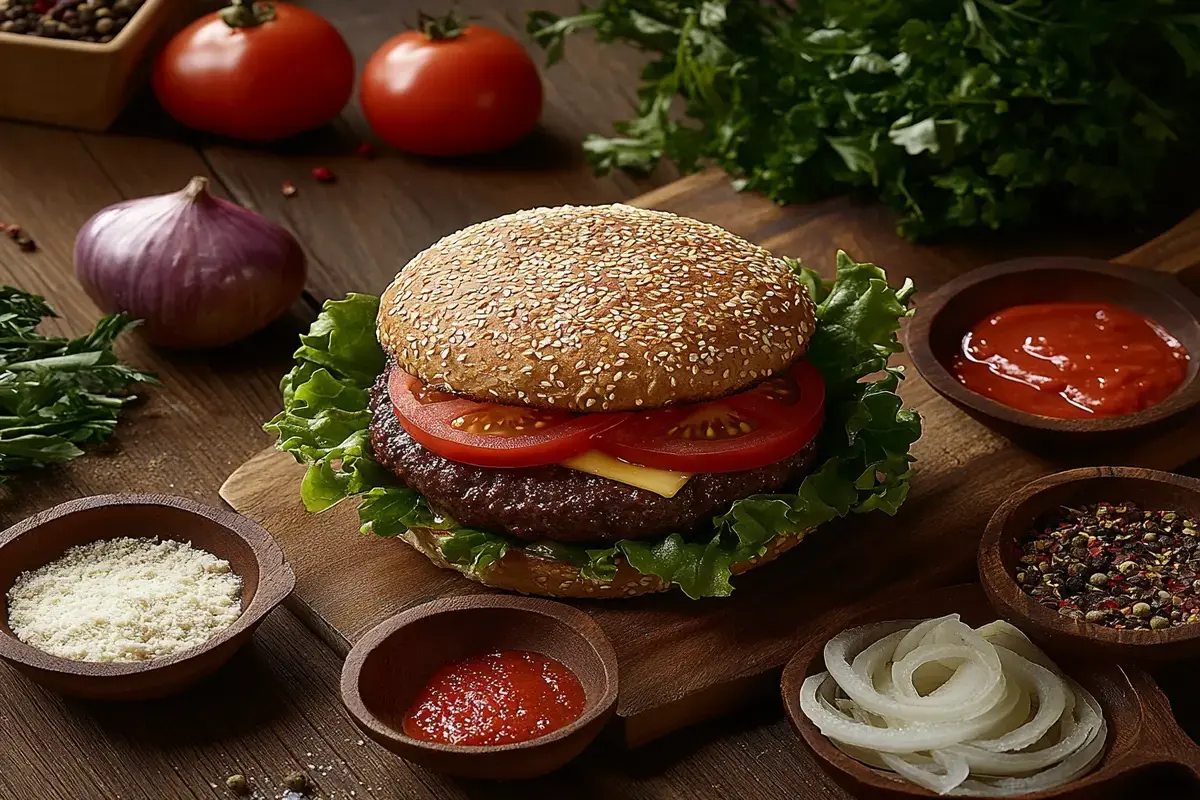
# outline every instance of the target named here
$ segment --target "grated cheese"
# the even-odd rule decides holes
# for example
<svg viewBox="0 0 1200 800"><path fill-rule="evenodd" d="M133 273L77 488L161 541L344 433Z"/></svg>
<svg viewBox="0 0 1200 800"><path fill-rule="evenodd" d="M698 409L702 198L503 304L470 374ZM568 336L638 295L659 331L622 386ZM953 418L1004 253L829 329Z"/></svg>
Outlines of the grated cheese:
<svg viewBox="0 0 1200 800"><path fill-rule="evenodd" d="M124 537L93 542L68 549L61 557L39 568L19 574L8 594L8 624L19 640L56 656L79 661L102 662L133 662L161 657L200 645L239 618L242 581L226 561L186 543L169 540Z"/></svg>

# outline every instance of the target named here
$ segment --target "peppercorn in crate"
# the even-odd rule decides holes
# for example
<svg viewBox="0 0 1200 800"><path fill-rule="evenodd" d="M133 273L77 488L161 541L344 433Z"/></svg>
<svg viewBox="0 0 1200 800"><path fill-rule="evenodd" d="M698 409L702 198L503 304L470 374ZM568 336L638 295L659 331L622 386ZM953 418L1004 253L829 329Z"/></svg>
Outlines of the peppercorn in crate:
<svg viewBox="0 0 1200 800"><path fill-rule="evenodd" d="M0 74L6 75L6 87L0 94L0 117L46 123L94 131L105 131L115 120L134 92L144 84L154 55L171 35L206 9L203 0L91 0L55 2L48 0L0 0Z"/></svg>

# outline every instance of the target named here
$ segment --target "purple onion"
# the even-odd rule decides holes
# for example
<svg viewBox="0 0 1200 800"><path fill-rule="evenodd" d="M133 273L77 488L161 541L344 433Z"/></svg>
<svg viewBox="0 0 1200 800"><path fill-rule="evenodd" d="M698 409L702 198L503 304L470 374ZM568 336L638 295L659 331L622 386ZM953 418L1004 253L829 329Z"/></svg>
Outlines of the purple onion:
<svg viewBox="0 0 1200 800"><path fill-rule="evenodd" d="M166 347L201 348L230 344L259 330L285 312L297 300L305 283L306 261L301 247L286 229L234 203L210 195L207 178L195 177L179 192L121 202L97 212L79 231L73 251L76 275L89 296L105 312L127 312L145 321L141 331L150 342Z"/></svg>

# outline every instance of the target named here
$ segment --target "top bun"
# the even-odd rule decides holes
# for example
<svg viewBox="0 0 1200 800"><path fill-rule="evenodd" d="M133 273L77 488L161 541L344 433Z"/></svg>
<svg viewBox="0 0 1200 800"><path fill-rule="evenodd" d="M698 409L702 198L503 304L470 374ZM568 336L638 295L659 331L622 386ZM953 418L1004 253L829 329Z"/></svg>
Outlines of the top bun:
<svg viewBox="0 0 1200 800"><path fill-rule="evenodd" d="M445 237L413 258L383 294L378 320L379 342L400 367L435 389L484 401L586 412L645 409L718 398L742 389L787 368L804 352L815 325L813 303L788 266L765 250L717 226L673 214L621 205L533 208L477 224Z"/></svg>

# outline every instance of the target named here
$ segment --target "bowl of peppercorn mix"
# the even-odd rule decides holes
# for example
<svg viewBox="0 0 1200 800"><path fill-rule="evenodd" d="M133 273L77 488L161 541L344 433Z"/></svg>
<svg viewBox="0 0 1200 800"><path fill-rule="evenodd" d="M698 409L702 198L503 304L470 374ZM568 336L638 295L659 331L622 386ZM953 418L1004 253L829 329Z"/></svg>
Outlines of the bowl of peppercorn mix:
<svg viewBox="0 0 1200 800"><path fill-rule="evenodd" d="M999 612L1057 654L1148 661L1176 660L1200 655L1200 480L1142 468L1096 467L1065 471L1037 480L1014 494L994 513L979 546L979 575L991 602Z"/></svg>
<svg viewBox="0 0 1200 800"><path fill-rule="evenodd" d="M205 4L178 0L0 0L0 73L8 78L5 90L0 93L0 117L53 124L94 131L106 130L119 114L132 94L145 80L150 59L174 32L205 10Z"/></svg>

